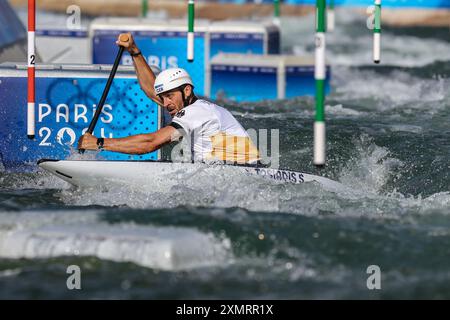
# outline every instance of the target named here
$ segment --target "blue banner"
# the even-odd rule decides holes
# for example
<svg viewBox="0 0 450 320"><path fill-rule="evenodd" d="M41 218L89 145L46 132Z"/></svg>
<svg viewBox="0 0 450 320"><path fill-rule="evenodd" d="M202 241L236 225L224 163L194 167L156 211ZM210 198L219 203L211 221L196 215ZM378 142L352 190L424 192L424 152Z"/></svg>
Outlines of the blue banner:
<svg viewBox="0 0 450 320"><path fill-rule="evenodd" d="M162 70L174 67L180 67L186 69L190 74L193 79L195 86L195 92L201 95L204 95L205 77L205 46L204 33L196 33L194 41L194 52L195 58L194 63L189 63L186 58L187 50L186 32L171 32L149 31L137 31L132 33L136 43L140 49L149 64L157 66ZM118 34L129 31L123 30L96 30L93 39L93 64L113 64L117 47L115 44ZM126 65L133 65L132 58L128 53L124 53L121 64Z"/></svg>
<svg viewBox="0 0 450 320"><path fill-rule="evenodd" d="M211 33L210 40L210 57L212 57L219 53L245 53L260 54L264 54L264 34L258 33Z"/></svg>
<svg viewBox="0 0 450 320"><path fill-rule="evenodd" d="M34 167L38 159L45 158L64 159L73 152L79 138L88 127L105 86L107 78L36 78L36 137L34 141L27 139L26 134L27 79L23 77L0 77L2 90L2 98L0 102L0 135L0 153L3 163L7 170L22 169L27 165ZM154 132L159 128L158 117L158 106L145 95L134 78L115 78L94 133L98 137L123 137L136 134ZM131 160L150 159L155 160L159 157L157 151L147 155L135 156L110 152L100 152L99 157L112 160Z"/></svg>
<svg viewBox="0 0 450 320"><path fill-rule="evenodd" d="M227 99L235 101L259 101L263 99L276 99L283 94L278 93L279 88L278 83L284 80L284 97L289 98L308 95L315 96L314 66L291 66L285 68L284 79L280 79L282 73L278 74L276 67L246 66L242 66L219 64L214 64L211 68L212 85L211 92L212 99ZM330 80L331 74L330 67L327 66L325 86L325 92L327 95L330 91Z"/></svg>
<svg viewBox="0 0 450 320"><path fill-rule="evenodd" d="M309 95L310 96L315 96L315 85L314 70L314 66L302 66L300 67L287 67L285 75L286 83L286 90L285 92L286 98ZM327 66L326 71L325 90L325 94L329 94L330 90L330 84L331 70L329 66Z"/></svg>
<svg viewBox="0 0 450 320"><path fill-rule="evenodd" d="M142 30L132 32L138 46L149 64L158 66L162 70L173 67L180 67L186 69L190 74L193 79L195 86L195 92L200 95L205 95L206 89L205 77L209 60L218 53L246 53L261 54L265 53L266 45L268 53L279 53L280 49L280 41L279 30L268 32L266 41L264 33L224 32L211 32L209 41L206 41L206 33L195 33L194 48L194 52L195 58L193 63L188 62L186 58L187 47L186 32ZM95 30L93 40L93 64L110 64L114 62L115 42L118 34L122 32L128 32L125 30ZM122 64L127 65L132 65L132 57L126 53L122 59ZM205 46L209 43L209 47Z"/></svg>
<svg viewBox="0 0 450 320"><path fill-rule="evenodd" d="M212 77L211 98L216 99L227 99L235 101L258 101L262 99L277 99L277 68L271 67L253 67L225 65L213 65L211 67Z"/></svg>
<svg viewBox="0 0 450 320"><path fill-rule="evenodd" d="M75 30L55 29L39 29L35 31L36 36L55 37L61 37L80 38L87 38L88 36L88 32L84 30Z"/></svg>

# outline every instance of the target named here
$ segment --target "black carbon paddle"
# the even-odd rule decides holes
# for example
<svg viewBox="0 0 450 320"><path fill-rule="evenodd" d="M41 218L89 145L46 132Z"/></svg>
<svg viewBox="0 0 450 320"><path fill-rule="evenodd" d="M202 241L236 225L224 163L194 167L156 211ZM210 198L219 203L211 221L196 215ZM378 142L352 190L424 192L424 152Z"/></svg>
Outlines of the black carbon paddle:
<svg viewBox="0 0 450 320"><path fill-rule="evenodd" d="M100 115L107 97L114 78L117 70L123 53L125 48L121 45L117 54L111 71L104 90L100 100L97 106L97 108L93 118L90 123L87 133L92 134L98 121ZM120 42L128 42L129 39L128 35L124 34L120 36ZM84 153L85 149L79 149L79 153L82 154Z"/></svg>

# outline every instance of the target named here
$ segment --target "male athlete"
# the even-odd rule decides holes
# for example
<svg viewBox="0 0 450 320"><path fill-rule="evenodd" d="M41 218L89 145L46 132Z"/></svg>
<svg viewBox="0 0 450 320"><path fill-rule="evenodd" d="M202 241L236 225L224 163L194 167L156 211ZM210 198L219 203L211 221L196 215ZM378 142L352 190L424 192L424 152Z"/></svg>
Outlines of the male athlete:
<svg viewBox="0 0 450 320"><path fill-rule="evenodd" d="M173 68L162 71L156 78L134 41L132 35L128 33L128 42L120 42L120 35L116 44L125 47L132 56L138 80L141 88L150 99L167 109L173 118L171 123L155 132L135 135L123 138L98 138L88 133L82 136L78 143L78 149L95 150L101 149L129 154L143 154L153 152L169 142L178 141L183 137L190 141L190 161L213 163L222 162L244 164L256 164L260 158L257 149L244 129L229 111L210 102L197 98L194 93L194 86L191 78L185 70L180 68Z"/></svg>

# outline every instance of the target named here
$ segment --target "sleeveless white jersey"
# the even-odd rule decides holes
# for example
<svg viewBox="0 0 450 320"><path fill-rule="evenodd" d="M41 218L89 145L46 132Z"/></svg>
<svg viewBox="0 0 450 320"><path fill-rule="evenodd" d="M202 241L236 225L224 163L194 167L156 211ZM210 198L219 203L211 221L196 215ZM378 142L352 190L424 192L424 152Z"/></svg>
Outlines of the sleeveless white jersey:
<svg viewBox="0 0 450 320"><path fill-rule="evenodd" d="M205 100L198 99L192 104L182 109L174 116L170 125L177 129L182 129L184 132L183 136L189 140L191 156L191 160L206 162L222 161L240 163L253 163L260 159L257 148L255 147L246 131L228 110Z"/></svg>

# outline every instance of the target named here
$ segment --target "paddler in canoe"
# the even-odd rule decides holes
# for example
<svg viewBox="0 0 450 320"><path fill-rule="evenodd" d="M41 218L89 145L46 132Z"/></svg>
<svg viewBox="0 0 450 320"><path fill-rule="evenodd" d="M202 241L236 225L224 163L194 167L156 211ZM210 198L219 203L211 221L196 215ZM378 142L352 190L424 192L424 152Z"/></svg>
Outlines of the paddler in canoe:
<svg viewBox="0 0 450 320"><path fill-rule="evenodd" d="M78 143L78 149L93 150L104 150L130 154L144 154L152 152L171 142L183 139L189 140L190 148L190 161L197 162L247 164L255 164L259 162L259 153L246 131L232 114L224 108L205 100L197 98L194 92L194 84L189 74L184 69L178 68L167 69L155 76L135 42L131 34L127 32L128 41L124 42L120 40L122 33L116 42L117 46L123 46L131 55L139 83L141 88L149 98L164 108L166 108L172 117L171 123L155 132L138 134L122 138L98 138L89 133L83 134Z"/></svg>

